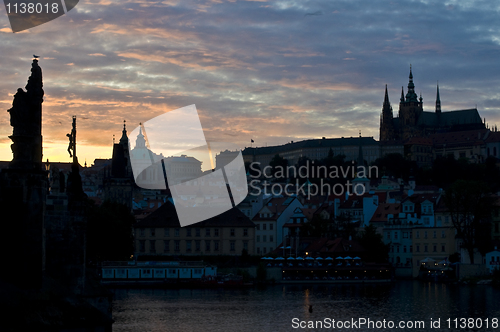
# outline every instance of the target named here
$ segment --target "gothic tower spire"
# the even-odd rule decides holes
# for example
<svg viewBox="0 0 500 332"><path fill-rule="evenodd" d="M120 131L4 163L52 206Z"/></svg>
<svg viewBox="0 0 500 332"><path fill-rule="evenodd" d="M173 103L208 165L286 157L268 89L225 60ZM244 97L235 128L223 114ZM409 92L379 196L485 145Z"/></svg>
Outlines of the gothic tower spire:
<svg viewBox="0 0 500 332"><path fill-rule="evenodd" d="M123 128L122 133L122 137L120 139L119 143L123 145L124 147L128 149L128 140L126 126L126 120L124 120Z"/></svg>
<svg viewBox="0 0 500 332"><path fill-rule="evenodd" d="M437 90L436 101L435 112L439 114L441 113L441 105L439 89L439 85L437 82Z"/></svg>
<svg viewBox="0 0 500 332"><path fill-rule="evenodd" d="M406 95L406 102L418 102L418 97L416 93L415 92L415 86L413 82L412 68L410 64L410 70L408 87L408 91Z"/></svg>
<svg viewBox="0 0 500 332"><path fill-rule="evenodd" d="M383 107L384 109L387 106L391 107L390 106L388 94L387 84L386 83L385 89L385 93Z"/></svg>
<svg viewBox="0 0 500 332"><path fill-rule="evenodd" d="M393 111L389 100L387 84L385 88L385 93L382 111L380 121L380 141L386 141L395 139L394 132L395 134L393 119Z"/></svg>

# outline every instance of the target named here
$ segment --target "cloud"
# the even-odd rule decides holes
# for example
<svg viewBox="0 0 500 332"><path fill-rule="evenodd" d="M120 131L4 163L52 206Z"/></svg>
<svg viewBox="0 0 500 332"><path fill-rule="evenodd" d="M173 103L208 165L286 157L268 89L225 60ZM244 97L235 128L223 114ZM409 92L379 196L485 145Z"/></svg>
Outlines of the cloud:
<svg viewBox="0 0 500 332"><path fill-rule="evenodd" d="M21 34L10 33L6 15L0 21L0 107L6 111L11 106L13 92L27 84L32 53L41 55L40 64L43 70L45 95L43 122L47 154L65 157L66 136L73 114L78 116L78 137L89 161L99 157L110 158L112 137L120 137L124 118L130 131L142 122L170 110L192 104L197 105L207 137L213 140L230 140L245 147L252 137L258 144L274 144L306 138L356 136L361 128L363 134L377 138L384 88L388 84L390 99L396 114L401 87L407 85L409 65L412 64L417 93L422 92L425 110L433 110L437 79L439 80L443 110L477 107L490 124L500 121L497 87L499 82L497 59L500 55L500 29L497 23L498 4L475 1L449 1L442 3L427 1L266 1L133 1L98 0L82 2L66 15ZM10 143L4 139L12 132L7 112L0 112L0 159L11 160Z"/></svg>

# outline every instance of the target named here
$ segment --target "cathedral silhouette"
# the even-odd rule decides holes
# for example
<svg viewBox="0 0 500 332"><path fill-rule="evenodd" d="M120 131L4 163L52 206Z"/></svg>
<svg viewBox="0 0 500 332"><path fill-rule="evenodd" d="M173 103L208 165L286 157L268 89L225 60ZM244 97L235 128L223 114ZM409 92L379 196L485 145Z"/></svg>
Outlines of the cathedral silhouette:
<svg viewBox="0 0 500 332"><path fill-rule="evenodd" d="M425 137L431 134L482 129L486 128L476 108L443 112L441 110L441 104L438 84L434 112L423 111L423 99L421 95L419 98L415 92L415 87L413 80L412 70L410 66L408 89L405 96L403 86L401 93L398 116L394 118L393 110L389 101L388 90L386 85L384 101L380 121L380 141L383 142L400 140L405 141L413 137Z"/></svg>

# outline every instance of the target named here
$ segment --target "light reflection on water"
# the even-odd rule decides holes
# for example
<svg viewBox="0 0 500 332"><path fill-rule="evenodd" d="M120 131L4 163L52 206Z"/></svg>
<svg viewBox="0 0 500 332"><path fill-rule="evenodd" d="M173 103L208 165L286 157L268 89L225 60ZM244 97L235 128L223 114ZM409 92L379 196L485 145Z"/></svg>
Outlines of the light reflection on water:
<svg viewBox="0 0 500 332"><path fill-rule="evenodd" d="M390 285L326 285L304 286L290 285L270 286L263 289L148 289L114 290L115 298L113 305L114 331L149 331L153 332L178 331L292 331L292 318L303 320L322 320L327 317L338 320L348 320L362 317L374 320L424 320L429 327L430 318L441 318L443 330L445 320L449 318L471 317L476 318L500 318L500 290L487 285L465 286L425 283L414 281L400 281ZM309 304L313 305L313 313L308 312ZM303 331L315 331L321 329L303 329ZM489 331L484 328L480 331Z"/></svg>

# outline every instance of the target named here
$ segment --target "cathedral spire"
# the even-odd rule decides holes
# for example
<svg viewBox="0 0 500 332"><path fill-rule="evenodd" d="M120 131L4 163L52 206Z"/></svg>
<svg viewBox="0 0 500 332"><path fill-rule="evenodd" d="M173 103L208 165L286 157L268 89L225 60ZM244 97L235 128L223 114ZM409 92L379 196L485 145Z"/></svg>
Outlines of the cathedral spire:
<svg viewBox="0 0 500 332"><path fill-rule="evenodd" d="M383 141L393 140L394 138L393 110L390 103L389 98L387 84L385 88L385 93L382 111L380 119L380 140Z"/></svg>
<svg viewBox="0 0 500 332"><path fill-rule="evenodd" d="M404 94L404 88L402 85L402 88L400 102L404 102L405 101Z"/></svg>
<svg viewBox="0 0 500 332"><path fill-rule="evenodd" d="M418 102L418 97L416 93L415 92L415 86L413 82L412 68L410 64L410 70L408 87L408 91L406 95L406 102Z"/></svg>
<svg viewBox="0 0 500 332"><path fill-rule="evenodd" d="M435 112L439 114L441 113L441 105L439 89L439 83L437 83L437 88L436 103Z"/></svg>
<svg viewBox="0 0 500 332"><path fill-rule="evenodd" d="M123 145L127 148L128 148L128 140L126 128L126 120L124 120L123 128L122 133L122 137L120 139L119 143Z"/></svg>
<svg viewBox="0 0 500 332"><path fill-rule="evenodd" d="M386 83L385 89L385 93L383 107L385 108L386 106L390 106L388 94L387 84Z"/></svg>
<svg viewBox="0 0 500 332"><path fill-rule="evenodd" d="M385 123L392 122L393 117L393 113L392 108L390 104L388 93L387 83L385 89L385 93L382 111L381 118L382 123Z"/></svg>

